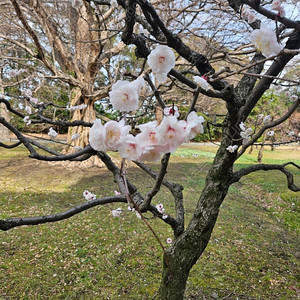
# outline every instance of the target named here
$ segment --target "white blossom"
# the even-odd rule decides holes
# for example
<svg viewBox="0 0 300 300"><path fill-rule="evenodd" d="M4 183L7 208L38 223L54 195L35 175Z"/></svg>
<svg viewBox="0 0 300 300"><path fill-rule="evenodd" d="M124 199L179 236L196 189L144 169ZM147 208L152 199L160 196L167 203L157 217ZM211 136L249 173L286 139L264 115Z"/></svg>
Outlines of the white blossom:
<svg viewBox="0 0 300 300"><path fill-rule="evenodd" d="M294 94L290 96L291 101L293 101L293 102L297 100L298 100L298 96Z"/></svg>
<svg viewBox="0 0 300 300"><path fill-rule="evenodd" d="M134 111L138 108L139 100L138 87L133 83L128 81L118 80L112 87L111 93L110 91L109 94L109 98L112 105L114 109L124 112Z"/></svg>
<svg viewBox="0 0 300 300"><path fill-rule="evenodd" d="M273 30L270 29L262 25L260 29L256 29L252 32L250 36L251 42L255 44L256 48L260 51L261 51L264 56L267 57L274 55L276 55L281 51L283 47L277 42L277 38L276 35Z"/></svg>
<svg viewBox="0 0 300 300"><path fill-rule="evenodd" d="M31 107L27 105L25 107L25 111L29 114L33 113L32 112Z"/></svg>
<svg viewBox="0 0 300 300"><path fill-rule="evenodd" d="M194 76L193 78L194 80L197 84L199 86L206 91L210 89L210 86L205 78L198 76Z"/></svg>
<svg viewBox="0 0 300 300"><path fill-rule="evenodd" d="M246 131L247 129L246 125L242 122L239 124L239 126L242 131Z"/></svg>
<svg viewBox="0 0 300 300"><path fill-rule="evenodd" d="M226 150L227 150L231 153L234 153L238 148L238 146L236 145L231 146L233 145L231 145L227 147Z"/></svg>
<svg viewBox="0 0 300 300"><path fill-rule="evenodd" d="M86 189L83 193L84 198L88 201L95 200L97 198L96 195L92 193L87 190Z"/></svg>
<svg viewBox="0 0 300 300"><path fill-rule="evenodd" d="M56 137L58 134L51 126L48 133L48 134L50 137L51 138L56 138Z"/></svg>
<svg viewBox="0 0 300 300"><path fill-rule="evenodd" d="M164 110L164 115L167 116L174 116L178 118L180 115L178 111L178 107L174 105L170 107L165 107Z"/></svg>
<svg viewBox="0 0 300 300"><path fill-rule="evenodd" d="M162 82L166 80L167 76L167 75L175 65L175 55L171 48L167 46L162 45L158 45L154 50L152 50L148 57L148 64L152 70L152 71L158 82Z"/></svg>
<svg viewBox="0 0 300 300"><path fill-rule="evenodd" d="M291 93L289 91L285 91L284 94L286 97L290 97Z"/></svg>
<svg viewBox="0 0 300 300"><path fill-rule="evenodd" d="M90 145L94 150L98 151L102 151L104 150L103 137L103 127L102 123L100 119L96 119L93 124L93 125L90 130L89 137L89 141Z"/></svg>
<svg viewBox="0 0 300 300"><path fill-rule="evenodd" d="M166 242L168 243L166 244L172 244L173 242L173 241L171 238L167 238Z"/></svg>
<svg viewBox="0 0 300 300"><path fill-rule="evenodd" d="M275 132L273 131L269 131L268 130L267 135L271 137L274 136Z"/></svg>
<svg viewBox="0 0 300 300"><path fill-rule="evenodd" d="M161 204L156 205L156 209L162 214L163 214L165 210L163 206L163 204L159 203Z"/></svg>
<svg viewBox="0 0 300 300"><path fill-rule="evenodd" d="M280 8L281 4L281 0L273 0L272 4L271 5L271 9L274 10L278 10Z"/></svg>
<svg viewBox="0 0 300 300"><path fill-rule="evenodd" d="M29 116L25 116L23 119L23 121L27 124L25 125L30 125L31 123L30 117Z"/></svg>
<svg viewBox="0 0 300 300"><path fill-rule="evenodd" d="M168 218L168 215L164 213L162 216L162 220L163 218L164 220Z"/></svg>

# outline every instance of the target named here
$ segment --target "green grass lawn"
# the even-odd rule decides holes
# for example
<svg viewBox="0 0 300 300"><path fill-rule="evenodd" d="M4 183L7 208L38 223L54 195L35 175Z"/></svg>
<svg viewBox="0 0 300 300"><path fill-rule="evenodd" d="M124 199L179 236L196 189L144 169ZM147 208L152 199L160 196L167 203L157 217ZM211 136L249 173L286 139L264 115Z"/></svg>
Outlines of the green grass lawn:
<svg viewBox="0 0 300 300"><path fill-rule="evenodd" d="M162 251L154 237L141 220L133 213L126 211L128 206L121 204L93 208L69 219L57 223L15 228L6 232L0 232L0 299L144 299L154 299L158 289L161 273ZM300 262L299 225L299 194L288 190L284 174L275 171L269 172L262 171L248 176L232 186L220 210L220 214L209 245L204 254L191 271L187 286L186 299L299 299ZM86 188L100 197L113 195L117 188L110 174L102 167L87 167L37 161L27 158L23 147L11 150L0 149L0 218L19 216L35 216L63 211L84 201L82 194ZM217 148L212 146L192 146L183 146L172 156L167 179L184 184L185 207L187 221L191 216L204 184L205 178ZM276 148L275 152L265 149L263 163L280 163L292 160L300 165L300 148ZM133 165L129 165L128 176L144 194L154 182ZM150 223L167 248L166 239L172 236L172 230L161 221L148 215ZM153 200L154 204L163 203L167 212L172 214L174 207L170 193L164 188ZM237 169L256 162L257 149L251 155L245 154L236 164ZM110 210L120 207L125 211L120 218L113 218ZM298 184L300 184L300 170L293 169Z"/></svg>

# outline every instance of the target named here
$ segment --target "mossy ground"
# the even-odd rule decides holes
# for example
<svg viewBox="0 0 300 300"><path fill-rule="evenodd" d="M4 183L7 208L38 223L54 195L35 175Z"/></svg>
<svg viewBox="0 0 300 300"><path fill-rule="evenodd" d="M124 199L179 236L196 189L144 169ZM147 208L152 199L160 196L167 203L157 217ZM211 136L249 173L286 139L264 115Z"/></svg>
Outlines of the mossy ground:
<svg viewBox="0 0 300 300"><path fill-rule="evenodd" d="M61 222L36 226L20 227L0 233L0 299L153 299L157 292L161 274L162 249L142 221L137 218L134 213L128 212L125 204L96 207ZM251 174L232 186L220 210L219 218L208 246L204 254L191 271L187 286L186 299L299 299L300 262L299 235L299 193L288 191L284 174L273 171ZM67 168L62 164L54 164L27 159L24 147L11 150L0 149L0 218L19 216L32 216L60 212L84 201L82 193L86 188L100 197L112 195L117 188L110 174L103 168ZM172 157L167 179L184 184L185 208L188 220L198 199L215 152L217 147L192 145L180 148ZM291 160L300 164L300 149L295 148L279 148L274 151L266 150L264 154L264 163L279 163ZM153 181L136 168L130 165L127 176L145 193L151 188ZM162 222L147 215L151 225L164 243L168 237L172 237L172 231ZM174 209L170 193L164 187L153 201L154 205L162 202L167 212L172 213ZM236 163L236 168L255 163L257 155L256 149L252 155L246 154ZM120 206L124 211L120 218L112 218L110 211ZM293 168L296 180L300 185L300 171ZM158 169L158 165L152 165L153 169Z"/></svg>

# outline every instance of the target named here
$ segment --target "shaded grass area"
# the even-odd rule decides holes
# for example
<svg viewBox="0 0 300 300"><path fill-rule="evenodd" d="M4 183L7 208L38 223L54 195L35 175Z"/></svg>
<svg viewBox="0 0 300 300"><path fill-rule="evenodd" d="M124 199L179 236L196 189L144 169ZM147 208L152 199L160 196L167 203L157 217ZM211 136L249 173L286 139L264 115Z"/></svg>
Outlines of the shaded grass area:
<svg viewBox="0 0 300 300"><path fill-rule="evenodd" d="M161 274L162 251L153 236L135 214L128 211L125 204L97 207L61 222L36 226L15 228L6 232L0 232L0 299L153 299L157 292ZM299 257L299 194L287 190L285 176L277 171L253 173L232 186L220 210L220 214L209 245L204 254L192 270L187 286L186 299L299 299ZM0 149L0 217L29 216L59 212L83 202L82 192L87 189L101 197L113 194L116 187L110 174L102 168L68 168L64 165L36 161L24 158L25 150L21 147L10 151ZM185 206L187 220L191 217L217 147L186 146L179 149L172 157L167 178L184 185ZM283 150L264 151L264 159L272 163L280 163L289 159L300 164L300 151L288 148ZM130 165L128 175L144 194L152 186L153 180L147 177L138 169ZM172 231L162 222L147 214L149 221L165 245L166 238L172 237ZM152 200L154 204L163 203L167 212L172 214L174 210L171 194L163 187L161 193ZM255 162L256 152L251 155L247 154L237 162L236 169ZM112 218L110 211L120 206L124 211L120 218ZM300 171L293 170L299 185ZM153 169L158 169L158 165L152 165Z"/></svg>

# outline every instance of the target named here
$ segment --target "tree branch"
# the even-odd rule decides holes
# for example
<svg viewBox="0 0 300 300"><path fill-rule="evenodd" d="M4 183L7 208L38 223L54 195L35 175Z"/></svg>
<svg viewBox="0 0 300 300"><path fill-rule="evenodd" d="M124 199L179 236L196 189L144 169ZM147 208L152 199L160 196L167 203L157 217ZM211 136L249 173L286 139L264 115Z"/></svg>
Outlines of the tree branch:
<svg viewBox="0 0 300 300"><path fill-rule="evenodd" d="M300 22L298 21L293 21L287 18L278 16L278 13L275 13L264 8L263 6L259 5L257 1L255 0L242 0L243 3L248 5L254 9L254 10L263 15L269 19L273 20L277 20L288 28L293 28L300 32Z"/></svg>
<svg viewBox="0 0 300 300"><path fill-rule="evenodd" d="M282 123L290 117L296 110L299 107L300 103L300 99L298 99L291 107L286 113L285 115L284 115L280 118L274 121L269 123L264 126L253 136L249 142L245 144L239 152L237 158L239 158L246 150L246 149L257 141L267 129L274 127Z"/></svg>
<svg viewBox="0 0 300 300"><path fill-rule="evenodd" d="M289 162L282 165L276 164L262 164L252 165L252 166L241 169L233 173L233 177L231 183L237 182L244 176L257 171L261 171L278 170L285 174L287 178L288 188L293 191L295 192L299 192L300 191L300 187L297 186L294 182L294 177L292 173L285 168L288 165L292 165L300 170L300 166L292 162Z"/></svg>
<svg viewBox="0 0 300 300"><path fill-rule="evenodd" d="M141 211L149 209L149 206L153 198L159 191L162 184L163 179L167 172L168 162L169 164L170 153L166 153L161 160L161 168L159 173L156 178L156 181L151 191L149 191L146 195L145 200L141 207Z"/></svg>
<svg viewBox="0 0 300 300"><path fill-rule="evenodd" d="M258 101L264 93L269 87L273 80L273 76L277 76L283 69L286 65L297 53L286 53L283 51L279 57L274 61L268 70L264 75L268 76L261 79L250 94L246 100L246 104L241 111L242 120L245 120L252 110ZM300 32L295 31L288 41L287 41L285 49L292 49L292 50L300 48Z"/></svg>
<svg viewBox="0 0 300 300"><path fill-rule="evenodd" d="M169 223L172 227L174 231L174 236L179 236L184 230L184 215L183 196L183 192L182 194L183 189L182 185L175 183L173 183L163 178L162 183L162 184L169 189L172 194L174 198L175 204L176 218L175 222L171 223ZM156 180L158 178L158 174L154 172L151 168L144 164L139 162L134 161L134 163L147 173L149 176ZM169 217L163 221L168 222ZM154 209L154 208L150 206L150 211ZM162 216L162 214L158 213L158 215ZM175 227L175 223L176 221L176 225Z"/></svg>
<svg viewBox="0 0 300 300"><path fill-rule="evenodd" d="M0 143L0 147L6 148L7 149L11 149L16 147L20 145L21 144L23 143L20 141L16 142L15 144L9 145L5 144L1 142Z"/></svg>
<svg viewBox="0 0 300 300"><path fill-rule="evenodd" d="M0 219L0 230L6 231L12 228L20 226L29 225L39 225L39 224L55 222L62 220L67 219L79 213L96 206L105 204L110 203L117 203L121 202L126 203L127 201L125 196L115 196L111 197L106 197L89 201L75 206L70 209L66 210L65 212L49 215L34 217L18 218Z"/></svg>

